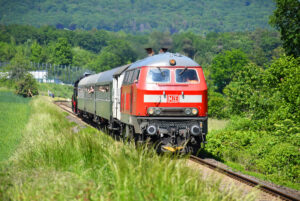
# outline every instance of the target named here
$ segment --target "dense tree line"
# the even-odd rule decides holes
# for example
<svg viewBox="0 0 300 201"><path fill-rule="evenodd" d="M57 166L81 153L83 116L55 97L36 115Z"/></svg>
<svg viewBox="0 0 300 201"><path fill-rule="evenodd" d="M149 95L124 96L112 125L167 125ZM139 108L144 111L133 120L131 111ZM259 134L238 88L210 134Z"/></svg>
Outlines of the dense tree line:
<svg viewBox="0 0 300 201"><path fill-rule="evenodd" d="M112 32L101 30L95 30L86 31L78 30L74 31L66 30L60 30L50 26L38 28L24 25L2 25L0 28L0 61L6 61L11 60L17 53L22 54L31 61L36 62L44 62L58 64L78 66L99 72L114 67L133 62L146 56L144 48L151 47L157 51L162 47L167 47L172 52L179 52L195 59L198 63L204 67L208 67L212 62L213 58L217 55L233 49L243 52L247 54L247 58L260 66L270 61L274 56L278 57L282 51L281 47L281 43L278 32L260 29L250 32L210 33L204 36L190 32L177 33L172 35L168 32L153 32L150 34L143 34L135 35L122 32Z"/></svg>
<svg viewBox="0 0 300 201"><path fill-rule="evenodd" d="M273 0L243 0L229 1L207 0L166 0L162 1L156 0L124 0L120 1L114 0L102 0L70 1L35 0L29 1L13 0L11 1L0 1L0 23L5 24L28 24L36 26L52 25L59 29L67 28L72 30L77 29L83 29L90 30L94 28L112 31L124 31L133 33L140 32L151 32L155 30L163 32L167 31L171 33L176 33L184 31L191 31L203 34L211 32L224 32L254 30L257 28L269 28L268 22L268 18L275 6Z"/></svg>

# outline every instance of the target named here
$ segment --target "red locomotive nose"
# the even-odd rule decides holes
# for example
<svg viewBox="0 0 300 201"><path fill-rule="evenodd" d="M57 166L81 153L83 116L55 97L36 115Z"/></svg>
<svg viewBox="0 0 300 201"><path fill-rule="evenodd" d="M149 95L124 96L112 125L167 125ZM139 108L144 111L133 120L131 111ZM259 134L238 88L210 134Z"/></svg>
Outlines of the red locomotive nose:
<svg viewBox="0 0 300 201"><path fill-rule="evenodd" d="M201 67L175 67L172 66L168 67L142 67L140 71L139 82L131 86L123 86L122 91L124 103L124 111L131 115L140 116L206 116L207 110L207 88L202 69ZM132 99L133 105L129 104ZM130 99L126 100L130 95Z"/></svg>

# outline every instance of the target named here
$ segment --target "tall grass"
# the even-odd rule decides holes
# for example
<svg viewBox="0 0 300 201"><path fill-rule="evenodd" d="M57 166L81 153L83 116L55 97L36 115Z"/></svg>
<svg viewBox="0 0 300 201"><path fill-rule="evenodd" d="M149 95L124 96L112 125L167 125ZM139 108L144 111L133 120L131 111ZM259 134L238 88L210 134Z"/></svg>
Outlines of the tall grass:
<svg viewBox="0 0 300 201"><path fill-rule="evenodd" d="M208 131L223 129L225 128L229 121L227 120L222 120L209 118L208 121Z"/></svg>
<svg viewBox="0 0 300 201"><path fill-rule="evenodd" d="M126 144L115 141L93 128L82 128L78 133L74 133L72 128L78 125L67 120L65 113L59 111L57 107L48 102L44 96L32 101L33 112L26 128L25 134L19 148L6 164L1 166L0 173L0 200L246 200L254 199L252 195L242 195L234 190L220 190L218 181L209 180L203 181L200 172L190 169L184 159L173 160L166 156L157 156L154 150L145 147L137 149L132 143Z"/></svg>
<svg viewBox="0 0 300 201"><path fill-rule="evenodd" d="M0 161L6 160L13 152L21 139L22 133L29 119L30 109L29 103L30 99L15 95L12 91L8 91L7 89L2 88L0 91Z"/></svg>

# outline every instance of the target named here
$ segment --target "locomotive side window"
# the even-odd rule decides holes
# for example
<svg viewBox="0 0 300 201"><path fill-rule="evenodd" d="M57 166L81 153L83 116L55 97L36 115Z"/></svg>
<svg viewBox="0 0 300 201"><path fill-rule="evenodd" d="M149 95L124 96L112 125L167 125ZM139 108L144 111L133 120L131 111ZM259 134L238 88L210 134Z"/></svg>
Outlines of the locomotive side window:
<svg viewBox="0 0 300 201"><path fill-rule="evenodd" d="M125 74L124 81L123 79L123 84L128 85L126 84L130 84L130 82L132 75L133 71L127 71Z"/></svg>
<svg viewBox="0 0 300 201"><path fill-rule="evenodd" d="M199 81L198 76L196 70L192 69L189 69L186 68L182 69L176 69L176 82L179 83L198 83Z"/></svg>
<svg viewBox="0 0 300 201"><path fill-rule="evenodd" d="M132 70L130 71L129 72L129 76L128 77L127 84L133 83L130 81L132 81L134 72L133 70Z"/></svg>
<svg viewBox="0 0 300 201"><path fill-rule="evenodd" d="M138 79L140 70L138 69L134 70L128 71L125 73L125 76L123 82L124 85L132 84L134 81Z"/></svg>
<svg viewBox="0 0 300 201"><path fill-rule="evenodd" d="M139 69L136 69L133 74L131 81L132 84L134 81L139 79L139 75L140 71Z"/></svg>
<svg viewBox="0 0 300 201"><path fill-rule="evenodd" d="M162 69L158 67L159 68L153 68L149 69L147 76L147 82L150 83L155 83L159 82L160 83L166 83L170 82L170 70L168 69Z"/></svg>
<svg viewBox="0 0 300 201"><path fill-rule="evenodd" d="M129 76L129 72L127 71L125 74L123 82L123 84L127 84L128 76Z"/></svg>

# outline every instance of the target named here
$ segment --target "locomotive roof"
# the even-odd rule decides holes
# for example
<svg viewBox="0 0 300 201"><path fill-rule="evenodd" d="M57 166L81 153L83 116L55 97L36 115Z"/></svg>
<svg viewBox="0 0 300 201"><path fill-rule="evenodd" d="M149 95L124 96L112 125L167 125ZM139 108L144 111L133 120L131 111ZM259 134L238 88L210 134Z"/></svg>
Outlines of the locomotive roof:
<svg viewBox="0 0 300 201"><path fill-rule="evenodd" d="M113 76L117 76L121 74L126 70L128 69L132 69L143 66L160 66L158 67L170 66L170 60L173 59L177 62L175 66L198 66L200 65L188 57L185 56L178 53L173 53L165 52L167 53L163 53L152 56L150 56L144 59L137 61L136 62L132 64L128 64L123 66L114 68L110 70L89 76L82 79L78 84L78 86L94 85L98 83L106 84L113 81Z"/></svg>
<svg viewBox="0 0 300 201"><path fill-rule="evenodd" d="M174 66L198 66L200 65L188 57L185 56L178 53L174 53L166 52L167 53L163 53L147 57L147 58L140 60L132 64L129 68L130 69L132 69L143 66L157 66L161 67L166 66L171 66L169 62L170 62L171 59L174 59L176 61L176 65Z"/></svg>

